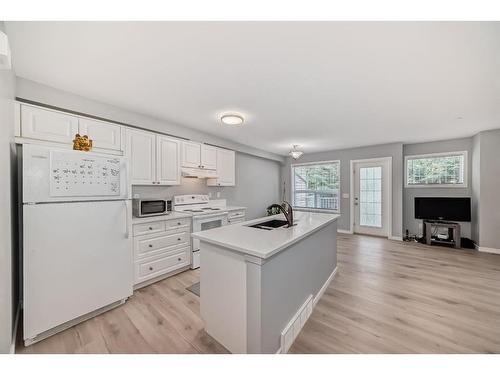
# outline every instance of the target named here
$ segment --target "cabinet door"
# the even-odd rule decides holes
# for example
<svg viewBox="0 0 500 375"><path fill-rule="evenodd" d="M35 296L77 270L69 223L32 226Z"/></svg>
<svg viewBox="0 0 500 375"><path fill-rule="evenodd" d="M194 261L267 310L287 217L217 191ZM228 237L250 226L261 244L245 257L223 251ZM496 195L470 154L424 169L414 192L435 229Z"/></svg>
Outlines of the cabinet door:
<svg viewBox="0 0 500 375"><path fill-rule="evenodd" d="M23 137L61 143L71 144L74 137L78 132L78 117L69 115L58 112L25 105L21 105L21 136Z"/></svg>
<svg viewBox="0 0 500 375"><path fill-rule="evenodd" d="M230 150L223 149L217 148L217 179L207 179L207 186L235 186L235 152Z"/></svg>
<svg viewBox="0 0 500 375"><path fill-rule="evenodd" d="M138 185L151 185L156 183L156 155L155 150L156 146L155 142L157 138L155 134L143 131L127 129L126 132L126 146L125 153L128 157L130 162L131 178L131 183Z"/></svg>
<svg viewBox="0 0 500 375"><path fill-rule="evenodd" d="M162 185L180 185L180 141L167 137L158 135L156 147L157 156L156 160L157 164L157 181Z"/></svg>
<svg viewBox="0 0 500 375"><path fill-rule="evenodd" d="M203 169L211 169L215 170L217 166L217 148L215 147L202 144L201 147L201 164Z"/></svg>
<svg viewBox="0 0 500 375"><path fill-rule="evenodd" d="M87 135L93 142L93 147L97 148L115 150L121 150L121 126L115 124L94 120L82 118L79 118L79 131L80 135Z"/></svg>
<svg viewBox="0 0 500 375"><path fill-rule="evenodd" d="M200 157L201 155L201 144L192 142L182 142L181 148L182 158L182 166L190 168L201 168L201 161Z"/></svg>

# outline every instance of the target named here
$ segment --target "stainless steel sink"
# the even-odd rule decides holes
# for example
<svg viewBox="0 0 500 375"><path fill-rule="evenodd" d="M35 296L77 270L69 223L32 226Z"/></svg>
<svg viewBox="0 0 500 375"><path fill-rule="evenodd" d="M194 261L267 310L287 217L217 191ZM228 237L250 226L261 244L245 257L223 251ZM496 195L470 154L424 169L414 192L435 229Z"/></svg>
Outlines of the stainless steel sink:
<svg viewBox="0 0 500 375"><path fill-rule="evenodd" d="M279 220L276 219L268 221L252 225L249 225L249 227L257 228L259 229L270 230L282 227L287 225L289 223L285 220Z"/></svg>

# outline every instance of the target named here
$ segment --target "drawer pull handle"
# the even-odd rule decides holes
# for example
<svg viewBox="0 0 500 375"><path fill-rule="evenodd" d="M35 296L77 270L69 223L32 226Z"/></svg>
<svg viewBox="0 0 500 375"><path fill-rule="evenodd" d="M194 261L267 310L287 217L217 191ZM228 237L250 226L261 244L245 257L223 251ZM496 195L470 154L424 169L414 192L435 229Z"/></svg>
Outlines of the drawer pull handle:
<svg viewBox="0 0 500 375"><path fill-rule="evenodd" d="M178 238L178 241L182 240L180 239L182 238Z"/></svg>
<svg viewBox="0 0 500 375"><path fill-rule="evenodd" d="M149 267L149 270L152 271L153 269L153 267Z"/></svg>
<svg viewBox="0 0 500 375"><path fill-rule="evenodd" d="M183 259L179 257L178 260L179 261L181 261Z"/></svg>
<svg viewBox="0 0 500 375"><path fill-rule="evenodd" d="M148 245L150 249L151 248L154 246L151 244Z"/></svg>
<svg viewBox="0 0 500 375"><path fill-rule="evenodd" d="M181 225L180 221L179 223L178 221L177 225Z"/></svg>
<svg viewBox="0 0 500 375"><path fill-rule="evenodd" d="M153 230L153 228L151 227L149 227L149 230Z"/></svg>

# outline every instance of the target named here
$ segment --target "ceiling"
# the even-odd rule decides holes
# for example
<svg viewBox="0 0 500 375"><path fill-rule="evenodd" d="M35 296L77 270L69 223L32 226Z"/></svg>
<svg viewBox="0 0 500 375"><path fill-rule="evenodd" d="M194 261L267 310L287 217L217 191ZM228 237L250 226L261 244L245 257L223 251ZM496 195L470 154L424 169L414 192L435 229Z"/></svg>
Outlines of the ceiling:
<svg viewBox="0 0 500 375"><path fill-rule="evenodd" d="M300 144L305 152L311 152L393 142L411 143L473 135L480 130L500 128L500 23L472 22L95 22L7 22L6 26L11 45L15 72L19 76L83 96L200 130L244 144L280 154L287 154L292 144ZM221 113L240 112L246 120L242 127L222 126L219 121Z"/></svg>

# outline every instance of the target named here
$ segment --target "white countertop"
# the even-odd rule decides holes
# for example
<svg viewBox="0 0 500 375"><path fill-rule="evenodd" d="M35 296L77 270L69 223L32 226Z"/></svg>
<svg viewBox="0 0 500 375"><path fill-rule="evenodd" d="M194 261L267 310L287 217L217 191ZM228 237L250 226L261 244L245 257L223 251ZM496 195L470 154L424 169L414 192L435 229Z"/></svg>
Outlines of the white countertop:
<svg viewBox="0 0 500 375"><path fill-rule="evenodd" d="M267 230L249 227L251 225L275 219L285 219L282 214L278 215L268 216L237 224L226 226L204 231L193 233L192 237L206 242L224 247L234 251L258 257L262 259L268 258L293 244L303 238L322 228L341 216L337 214L331 214L294 211L294 222L297 224L291 228L278 228L271 230Z"/></svg>
<svg viewBox="0 0 500 375"><path fill-rule="evenodd" d="M173 211L170 214L166 215L162 215L146 217L140 218L132 216L132 222L133 224L137 224L149 222L162 221L169 220L173 220L181 218L188 218L192 215Z"/></svg>

